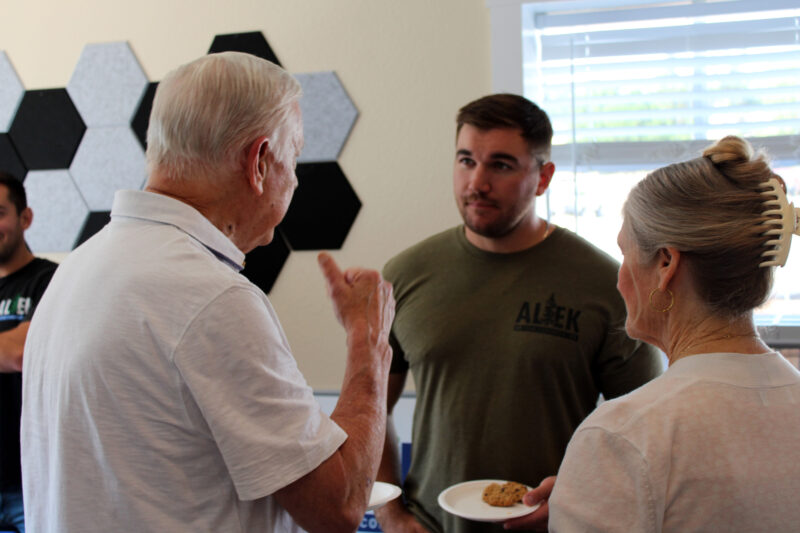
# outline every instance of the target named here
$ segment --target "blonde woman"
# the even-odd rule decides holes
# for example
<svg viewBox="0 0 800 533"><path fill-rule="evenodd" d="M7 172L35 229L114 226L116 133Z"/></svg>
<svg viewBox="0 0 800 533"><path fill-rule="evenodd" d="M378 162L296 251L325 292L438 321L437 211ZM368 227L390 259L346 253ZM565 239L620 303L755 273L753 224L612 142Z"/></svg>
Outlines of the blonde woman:
<svg viewBox="0 0 800 533"><path fill-rule="evenodd" d="M797 231L797 212L784 196L783 181L771 171L766 161L739 137L726 137L706 150L700 158L662 168L649 175L632 190L623 209L624 221L618 240L624 259L619 272L618 287L627 307L627 334L662 348L670 362L665 374L627 395L603 404L581 424L570 442L549 501L550 531L665 532L799 531L800 520L800 372L763 342L754 325L753 310L769 297L773 267L784 262L792 234Z"/></svg>

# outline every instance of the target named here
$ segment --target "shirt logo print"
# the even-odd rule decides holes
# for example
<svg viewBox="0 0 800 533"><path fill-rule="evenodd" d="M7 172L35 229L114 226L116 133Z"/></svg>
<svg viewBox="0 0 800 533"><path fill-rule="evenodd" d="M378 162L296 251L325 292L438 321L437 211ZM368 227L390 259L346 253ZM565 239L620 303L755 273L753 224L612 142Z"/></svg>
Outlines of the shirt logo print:
<svg viewBox="0 0 800 533"><path fill-rule="evenodd" d="M31 298L29 297L15 296L17 297L4 299L0 301L0 321L11 320L21 320L29 310L31 307Z"/></svg>
<svg viewBox="0 0 800 533"><path fill-rule="evenodd" d="M524 301L518 313L514 327L514 331L524 331L548 334L577 341L579 332L578 321L582 311L558 305L553 294L543 304L536 301L532 307L530 302Z"/></svg>

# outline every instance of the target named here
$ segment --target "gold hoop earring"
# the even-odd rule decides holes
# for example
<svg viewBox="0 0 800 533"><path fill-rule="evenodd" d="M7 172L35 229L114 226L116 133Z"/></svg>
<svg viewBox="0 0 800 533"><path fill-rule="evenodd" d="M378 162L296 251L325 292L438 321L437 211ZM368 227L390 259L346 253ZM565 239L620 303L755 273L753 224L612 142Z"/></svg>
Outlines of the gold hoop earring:
<svg viewBox="0 0 800 533"><path fill-rule="evenodd" d="M658 312L665 313L672 309L673 305L674 307L675 300L673 292L669 288L664 290L669 293L670 299L669 304L665 307L661 309L654 306L653 300L653 296L658 290L658 288L654 288L649 295L649 303L652 309Z"/></svg>

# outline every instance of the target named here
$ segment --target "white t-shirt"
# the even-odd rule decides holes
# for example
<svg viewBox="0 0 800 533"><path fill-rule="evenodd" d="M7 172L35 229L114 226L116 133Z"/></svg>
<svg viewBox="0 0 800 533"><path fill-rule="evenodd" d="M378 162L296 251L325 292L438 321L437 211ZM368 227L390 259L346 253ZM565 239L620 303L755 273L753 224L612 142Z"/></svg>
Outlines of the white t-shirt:
<svg viewBox="0 0 800 533"><path fill-rule="evenodd" d="M777 353L757 355L727 354L694 355L676 361L663 375L625 396L604 403L581 424L569 444L550 501L550 530L557 532L796 532L800 527L800 507L797 500L800 493L800 372Z"/></svg>
<svg viewBox="0 0 800 533"><path fill-rule="evenodd" d="M321 411L294 360L278 320L265 294L238 273L244 257L228 238L192 207L165 196L139 191L119 191L115 197L111 223L66 258L57 271L38 308L28 334L24 360L22 440L23 483L27 528L38 533L133 531L178 532L216 531L223 532L294 531L299 529L270 495L316 468L343 443L347 435Z"/></svg>

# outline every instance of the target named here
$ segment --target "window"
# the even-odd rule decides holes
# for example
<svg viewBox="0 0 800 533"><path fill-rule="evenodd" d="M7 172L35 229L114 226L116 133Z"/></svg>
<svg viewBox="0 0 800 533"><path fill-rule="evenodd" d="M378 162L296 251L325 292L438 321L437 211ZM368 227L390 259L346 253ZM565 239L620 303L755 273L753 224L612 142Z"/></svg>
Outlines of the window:
<svg viewBox="0 0 800 533"><path fill-rule="evenodd" d="M627 0L586 0L528 3L510 0L486 0L492 11L492 50L494 90L522 93L546 109L554 125L553 159L558 169L549 193L539 201L537 209L558 224L577 232L618 259L616 236L621 223L620 209L630 187L654 168L697 156L705 146L728 133L747 137L756 147L766 149L775 169L787 183L790 201L800 204L800 7L795 0L721 0L709 2L644 3ZM756 314L759 325L768 326L767 337L775 344L800 346L800 240L796 239L786 267L777 269L772 299Z"/></svg>

